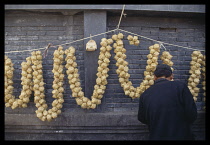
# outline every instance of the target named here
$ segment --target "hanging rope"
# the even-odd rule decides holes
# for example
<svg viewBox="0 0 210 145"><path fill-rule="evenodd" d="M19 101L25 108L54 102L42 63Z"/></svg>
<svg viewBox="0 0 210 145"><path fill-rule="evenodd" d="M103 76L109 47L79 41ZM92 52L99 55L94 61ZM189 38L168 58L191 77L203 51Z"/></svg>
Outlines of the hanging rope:
<svg viewBox="0 0 210 145"><path fill-rule="evenodd" d="M141 35L128 31L121 29L115 29L102 33L98 34L88 37L87 37L77 40L67 43L56 45L53 46L52 44L50 47L56 47L60 46L67 45L77 42L82 41L86 39L87 39L101 35L112 32L118 30L131 34L138 36L142 38L157 42L161 44L164 44L173 46L183 48L194 50L200 51L204 51L206 50L193 49L195 48L181 46L179 45L172 44L160 41L154 39ZM46 47L42 48L34 49L27 50L15 51L9 51L4 53L11 53L20 52L33 51L37 50L46 49Z"/></svg>
<svg viewBox="0 0 210 145"><path fill-rule="evenodd" d="M115 30L111 30L103 33L97 34L92 36L92 35L89 37L87 37L80 39L67 43L56 45L52 45L49 47L56 47L60 46L67 45L77 42L87 39L101 35L112 32L112 31L116 31L118 29L113 29ZM7 53L22 52L28 51L32 51L37 50L46 49L46 47L42 48L34 49L27 50L15 51L4 52Z"/></svg>
<svg viewBox="0 0 210 145"><path fill-rule="evenodd" d="M189 49L201 51L205 51L206 50L193 49L195 48L181 46L177 45L164 42L160 41L150 38L140 35L134 33L121 29L118 30L122 31L135 35L149 40L159 42L157 43L169 45L173 46L178 47Z"/></svg>
<svg viewBox="0 0 210 145"><path fill-rule="evenodd" d="M117 30L118 30L121 22L122 16L124 14L124 10L125 6L124 4L123 7L119 21L117 26Z"/></svg>
<svg viewBox="0 0 210 145"><path fill-rule="evenodd" d="M9 53L22 52L33 51L37 50L46 49L46 47L44 48L33 49L27 50L16 51L12 51L4 52L5 53Z"/></svg>

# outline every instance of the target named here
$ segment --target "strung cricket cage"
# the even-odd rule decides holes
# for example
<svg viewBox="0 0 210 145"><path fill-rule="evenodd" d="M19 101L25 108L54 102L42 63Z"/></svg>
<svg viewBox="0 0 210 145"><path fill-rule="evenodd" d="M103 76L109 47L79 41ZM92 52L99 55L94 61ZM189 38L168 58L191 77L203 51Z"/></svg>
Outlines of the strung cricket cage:
<svg viewBox="0 0 210 145"><path fill-rule="evenodd" d="M138 41L138 36L134 36L128 35L127 39L129 40L129 44L132 45L136 45L137 47L140 43L139 39Z"/></svg>
<svg viewBox="0 0 210 145"><path fill-rule="evenodd" d="M95 51L97 49L97 45L95 41L93 40L89 40L86 45L86 51Z"/></svg>

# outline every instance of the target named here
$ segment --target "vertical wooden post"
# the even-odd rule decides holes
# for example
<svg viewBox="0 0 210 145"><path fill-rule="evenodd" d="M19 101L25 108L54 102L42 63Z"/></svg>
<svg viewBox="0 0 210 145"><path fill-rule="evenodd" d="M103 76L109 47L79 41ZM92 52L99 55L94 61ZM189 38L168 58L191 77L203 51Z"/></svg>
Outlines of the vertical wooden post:
<svg viewBox="0 0 210 145"><path fill-rule="evenodd" d="M89 98L89 100L93 92L95 83L96 83L96 76L98 64L98 58L100 50L100 42L102 38L106 37L106 35L99 35L101 36L93 37L91 38L96 41L97 45L97 50L95 51L86 51L85 48L84 49L85 53L84 52L84 57L85 75L85 96ZM88 11L84 11L84 37L89 37L91 33L91 36L101 33L106 32L106 28L107 18L106 11L100 11L86 10ZM91 39L84 41L84 47L85 47L86 47L86 43Z"/></svg>

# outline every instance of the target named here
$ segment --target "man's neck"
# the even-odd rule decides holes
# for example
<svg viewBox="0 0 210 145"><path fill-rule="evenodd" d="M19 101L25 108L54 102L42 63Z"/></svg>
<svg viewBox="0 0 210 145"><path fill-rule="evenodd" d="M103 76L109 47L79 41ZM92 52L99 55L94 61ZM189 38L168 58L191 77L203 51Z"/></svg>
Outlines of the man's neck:
<svg viewBox="0 0 210 145"><path fill-rule="evenodd" d="M169 80L170 81L171 80L170 77L167 77L167 78L164 76L156 78L156 80L163 78Z"/></svg>

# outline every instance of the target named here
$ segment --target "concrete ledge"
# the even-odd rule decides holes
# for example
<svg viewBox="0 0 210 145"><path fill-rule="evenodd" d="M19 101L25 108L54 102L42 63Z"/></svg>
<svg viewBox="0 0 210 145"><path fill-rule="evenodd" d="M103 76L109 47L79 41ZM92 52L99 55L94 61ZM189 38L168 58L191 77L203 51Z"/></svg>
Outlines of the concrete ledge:
<svg viewBox="0 0 210 145"><path fill-rule="evenodd" d="M82 113L78 114L70 112L72 113L62 113L59 117L54 120L50 122L43 122L37 118L35 114L5 114L5 140L148 140L148 127L137 120L137 112L120 112L98 113ZM198 111L198 117L194 124L192 128L196 136L196 140L205 140L205 113Z"/></svg>
<svg viewBox="0 0 210 145"><path fill-rule="evenodd" d="M113 141L134 140L147 140L148 138L148 134L142 133L143 134L135 133L95 133L55 133L47 133L49 134L43 133L35 133L37 134L31 133L6 133L5 136L5 140L34 140L32 141L40 140L44 140L44 141L48 140L63 141L84 141L84 140L91 141L101 141L108 140Z"/></svg>
<svg viewBox="0 0 210 145"><path fill-rule="evenodd" d="M5 5L5 10L19 10L40 9L44 10L45 9L50 9L69 10L75 10L77 9L90 10L88 9L95 10L93 9L98 10L122 10L123 6L123 4L119 5ZM125 8L125 10L137 10L156 11L162 11L179 12L188 12L201 13L205 13L205 5L126 5Z"/></svg>
<svg viewBox="0 0 210 145"><path fill-rule="evenodd" d="M34 114L9 114L5 113L5 126L8 125L35 125L40 126L38 125L57 126L85 126L132 126L139 125L143 124L139 122L137 118L137 112L118 112L98 113L90 113L80 112L79 114L75 112L71 112L69 113L63 113L61 114L55 119L50 122L44 121L46 122L41 121L38 117L37 119L35 112ZM205 126L205 112L201 111L198 111L198 115L197 119L194 124L201 124Z"/></svg>
<svg viewBox="0 0 210 145"><path fill-rule="evenodd" d="M111 113L80 113L72 112L70 113L63 113L61 114L55 119L50 122L44 121L46 122L41 121L38 117L37 119L35 112L34 114L9 114L5 113L5 125L36 125L59 126L121 126L134 125L138 125L142 124L137 120L137 114L133 112L129 112L117 113L119 112Z"/></svg>
<svg viewBox="0 0 210 145"><path fill-rule="evenodd" d="M140 140L148 138L148 130L146 125L140 123L137 119L137 114L133 112L124 112L120 113L116 112L114 113L82 113L78 114L74 113L62 113L59 117L54 120L50 122L43 122L37 118L35 114L5 114L5 140Z"/></svg>

